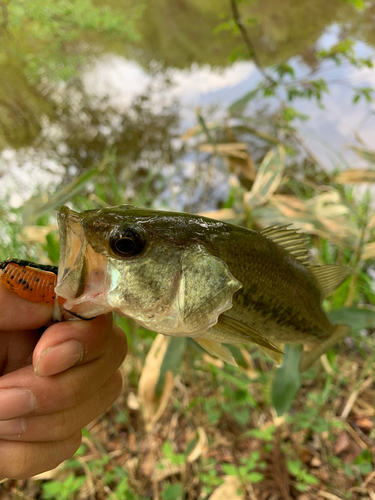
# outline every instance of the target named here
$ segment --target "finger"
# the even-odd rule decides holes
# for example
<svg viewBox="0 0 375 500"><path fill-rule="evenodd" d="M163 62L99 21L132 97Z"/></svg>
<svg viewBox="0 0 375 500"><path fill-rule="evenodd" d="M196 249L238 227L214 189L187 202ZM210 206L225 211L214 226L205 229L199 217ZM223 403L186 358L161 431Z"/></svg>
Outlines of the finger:
<svg viewBox="0 0 375 500"><path fill-rule="evenodd" d="M121 364L125 357L127 351L126 336L120 328L114 326L110 344L107 350L98 358L88 363L77 366L51 377L39 377L35 375L32 366L22 368L12 373L7 374L0 378L0 420L9 419L32 414L48 414L58 412L76 406L89 397L102 386Z"/></svg>
<svg viewBox="0 0 375 500"><path fill-rule="evenodd" d="M0 480L5 478L18 479L24 479L54 468L64 461L72 456L78 448L81 442L81 432L77 432L64 441L56 442L40 442L32 443L22 442L0 441L0 457L6 457L6 460L0 459Z"/></svg>
<svg viewBox="0 0 375 500"><path fill-rule="evenodd" d="M49 415L41 415L2 421L0 421L0 440L23 441L27 442L34 441L61 441L66 439L73 433L78 431L101 414L117 399L121 392L123 383L121 372L118 369L108 380L103 386L90 397L73 408Z"/></svg>
<svg viewBox="0 0 375 500"><path fill-rule="evenodd" d="M112 314L100 316L92 321L68 321L52 325L46 330L37 345L34 351L33 360L35 371L39 376L48 376L57 374L77 364L83 364L99 357L107 350L110 343L113 332L112 321Z"/></svg>
<svg viewBox="0 0 375 500"><path fill-rule="evenodd" d="M0 368L2 374L8 373L31 364L32 362L33 351L41 335L40 331L36 330L29 331L14 331L0 332L0 340L2 351L0 356L3 358Z"/></svg>
<svg viewBox="0 0 375 500"><path fill-rule="evenodd" d="M25 329L30 330L39 328L45 325L51 320L53 311L53 305L32 302L26 299L21 297L7 289L5 286L0 283L0 330L20 330Z"/></svg>

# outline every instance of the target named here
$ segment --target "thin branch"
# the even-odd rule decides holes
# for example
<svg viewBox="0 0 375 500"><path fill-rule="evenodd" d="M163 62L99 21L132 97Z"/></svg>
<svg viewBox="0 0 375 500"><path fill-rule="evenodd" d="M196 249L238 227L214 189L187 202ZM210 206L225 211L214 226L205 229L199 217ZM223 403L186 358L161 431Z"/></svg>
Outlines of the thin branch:
<svg viewBox="0 0 375 500"><path fill-rule="evenodd" d="M273 85L277 83L262 67L259 59L257 55L253 44L249 36L243 23L242 19L238 10L236 0L230 0L231 7L234 20L240 32L251 57L258 69L266 80Z"/></svg>

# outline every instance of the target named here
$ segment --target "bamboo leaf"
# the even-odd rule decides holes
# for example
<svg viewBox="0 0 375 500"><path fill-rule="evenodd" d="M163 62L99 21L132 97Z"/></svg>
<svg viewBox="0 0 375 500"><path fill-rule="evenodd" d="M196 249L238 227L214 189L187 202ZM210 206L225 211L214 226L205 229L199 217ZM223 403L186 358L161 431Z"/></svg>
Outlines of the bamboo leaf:
<svg viewBox="0 0 375 500"><path fill-rule="evenodd" d="M159 378L155 389L155 393L157 397L161 397L165 383L165 378L167 373L170 372L174 375L178 374L180 370L183 355L185 350L186 344L186 337L171 337L168 344L160 369Z"/></svg>
<svg viewBox="0 0 375 500"><path fill-rule="evenodd" d="M357 169L351 169L342 172L335 178L335 182L342 184L363 183L371 183L375 182L375 170Z"/></svg>
<svg viewBox="0 0 375 500"><path fill-rule="evenodd" d="M277 369L274 379L272 389L271 399L278 416L282 415L289 410L300 387L301 383L299 368L299 364L302 353L302 347L298 344L286 344L284 350L283 363L281 367Z"/></svg>
<svg viewBox="0 0 375 500"><path fill-rule="evenodd" d="M49 199L45 200L39 196L33 197L24 204L22 208L22 215L25 225L29 225L43 214L69 201L73 196L81 191L89 182L93 181L95 177L103 168L103 164L102 164L82 174L64 188L53 195Z"/></svg>
<svg viewBox="0 0 375 500"><path fill-rule="evenodd" d="M353 146L351 149L356 152L358 156L359 156L367 161L372 164L375 164L375 152L366 148L362 148Z"/></svg>
<svg viewBox="0 0 375 500"><path fill-rule="evenodd" d="M249 92L239 99L231 104L228 109L229 113L232 114L240 114L246 107L250 101L256 97L260 89L258 86L257 88L256 88Z"/></svg>
<svg viewBox="0 0 375 500"><path fill-rule="evenodd" d="M268 200L269 200L279 186L283 176L285 167L284 160L285 152L283 146L279 145L276 151L270 151L268 152L259 168L255 181L250 192L245 194L244 201L247 206L251 208L262 205Z"/></svg>
<svg viewBox="0 0 375 500"><path fill-rule="evenodd" d="M164 383L160 399L157 395L156 388L160 377L161 369L168 347L172 337L168 337L158 334L155 338L151 348L146 358L145 362L139 382L138 390L144 419L147 430L151 431L154 425L161 416L165 409L169 400L174 384L174 379L172 371L167 371L164 376Z"/></svg>
<svg viewBox="0 0 375 500"><path fill-rule="evenodd" d="M351 326L353 332L354 332L369 328L373 328L375 324L375 309L370 307L364 308L349 307L335 310L328 313L329 318L335 323L339 323L346 324Z"/></svg>

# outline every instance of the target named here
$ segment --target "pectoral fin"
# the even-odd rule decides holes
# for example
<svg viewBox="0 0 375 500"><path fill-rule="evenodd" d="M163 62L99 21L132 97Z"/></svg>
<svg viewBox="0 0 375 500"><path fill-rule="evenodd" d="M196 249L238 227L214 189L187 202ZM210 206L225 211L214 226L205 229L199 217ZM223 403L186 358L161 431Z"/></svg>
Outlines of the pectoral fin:
<svg viewBox="0 0 375 500"><path fill-rule="evenodd" d="M269 349L262 346L260 346L260 349L271 359L275 362L276 366L281 366L283 357L283 354L275 352L275 351Z"/></svg>
<svg viewBox="0 0 375 500"><path fill-rule="evenodd" d="M198 338L193 339L204 349L211 354L219 358L225 362L229 364L234 366L238 366L229 349L223 345L219 342Z"/></svg>
<svg viewBox="0 0 375 500"><path fill-rule="evenodd" d="M218 320L217 326L221 329L236 339L236 343L247 342L252 342L278 354L284 354L281 350L264 336L249 326L235 319L224 314L221 314ZM227 343L231 343L228 337Z"/></svg>

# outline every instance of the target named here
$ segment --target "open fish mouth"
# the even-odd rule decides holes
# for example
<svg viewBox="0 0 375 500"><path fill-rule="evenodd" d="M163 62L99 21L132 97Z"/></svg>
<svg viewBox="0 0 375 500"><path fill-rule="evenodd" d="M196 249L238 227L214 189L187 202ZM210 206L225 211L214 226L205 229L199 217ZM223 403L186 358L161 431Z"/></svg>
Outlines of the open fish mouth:
<svg viewBox="0 0 375 500"><path fill-rule="evenodd" d="M63 205L58 214L58 220L60 231L60 255L57 285L55 289L57 295L65 299L64 309L86 318L90 318L105 313L110 309L106 300L106 293L108 289L107 258L95 252L87 240L80 215Z"/></svg>

